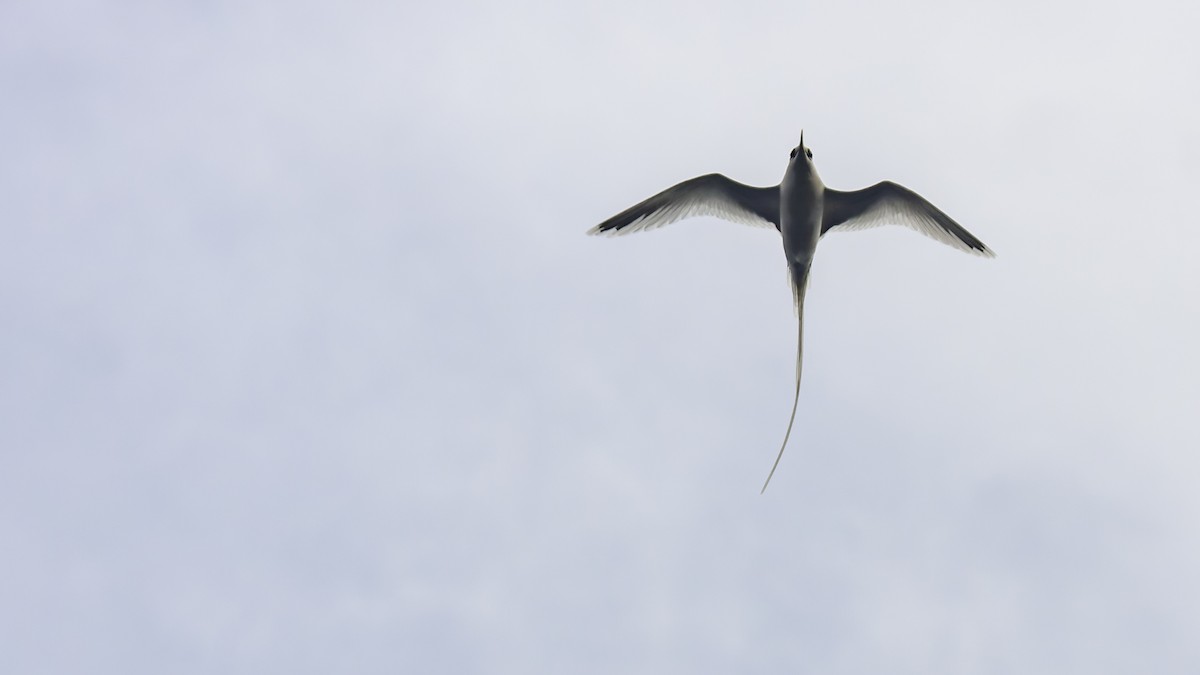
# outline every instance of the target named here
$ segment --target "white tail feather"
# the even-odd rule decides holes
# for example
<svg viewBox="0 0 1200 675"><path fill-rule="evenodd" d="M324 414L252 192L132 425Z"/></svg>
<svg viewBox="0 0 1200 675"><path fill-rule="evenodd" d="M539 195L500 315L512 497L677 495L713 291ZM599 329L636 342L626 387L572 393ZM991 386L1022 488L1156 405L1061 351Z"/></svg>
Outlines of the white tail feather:
<svg viewBox="0 0 1200 675"><path fill-rule="evenodd" d="M791 274L798 328L796 369L795 378L796 383L794 402L787 430L776 459L760 493L764 493L782 457L792 430L798 405L802 368L803 322L803 306L808 273L807 265L799 274Z"/></svg>

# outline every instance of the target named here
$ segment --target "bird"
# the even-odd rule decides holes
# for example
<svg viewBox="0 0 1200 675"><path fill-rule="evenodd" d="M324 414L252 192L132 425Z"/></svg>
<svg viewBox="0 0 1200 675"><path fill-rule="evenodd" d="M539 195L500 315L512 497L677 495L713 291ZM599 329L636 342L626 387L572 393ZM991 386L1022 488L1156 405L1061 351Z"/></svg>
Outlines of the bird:
<svg viewBox="0 0 1200 675"><path fill-rule="evenodd" d="M803 311L805 294L813 257L820 238L828 232L852 231L888 224L900 224L964 252L990 258L996 256L984 243L918 193L888 180L856 191L840 191L825 187L816 170L811 149L806 147L802 130L799 144L791 150L787 167L780 184L768 187L749 186L717 173L702 175L677 184L634 205L588 230L591 235L620 235L652 229L697 216L711 216L738 223L775 228L781 234L798 325L793 409L781 447L760 493L764 493L781 460L793 428L799 397L803 356Z"/></svg>

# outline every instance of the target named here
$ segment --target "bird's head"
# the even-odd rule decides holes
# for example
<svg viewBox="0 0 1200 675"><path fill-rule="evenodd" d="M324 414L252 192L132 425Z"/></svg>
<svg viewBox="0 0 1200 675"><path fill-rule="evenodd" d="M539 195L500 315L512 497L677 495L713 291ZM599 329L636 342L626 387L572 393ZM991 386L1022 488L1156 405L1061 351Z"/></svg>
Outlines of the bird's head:
<svg viewBox="0 0 1200 675"><path fill-rule="evenodd" d="M790 156L790 164L792 169L798 169L811 170L812 166L812 151L804 146L803 133L802 130L799 145L792 150Z"/></svg>

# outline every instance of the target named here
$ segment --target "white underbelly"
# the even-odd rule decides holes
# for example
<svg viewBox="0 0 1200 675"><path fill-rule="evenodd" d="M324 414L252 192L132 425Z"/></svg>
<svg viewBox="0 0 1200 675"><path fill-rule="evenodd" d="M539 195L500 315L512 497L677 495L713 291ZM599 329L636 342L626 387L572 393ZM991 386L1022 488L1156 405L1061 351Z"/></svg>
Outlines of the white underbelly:
<svg viewBox="0 0 1200 675"><path fill-rule="evenodd" d="M781 212L781 232L785 251L789 264L807 266L810 262L820 236L821 210L819 204L816 208L808 209L806 213L789 214L786 209Z"/></svg>

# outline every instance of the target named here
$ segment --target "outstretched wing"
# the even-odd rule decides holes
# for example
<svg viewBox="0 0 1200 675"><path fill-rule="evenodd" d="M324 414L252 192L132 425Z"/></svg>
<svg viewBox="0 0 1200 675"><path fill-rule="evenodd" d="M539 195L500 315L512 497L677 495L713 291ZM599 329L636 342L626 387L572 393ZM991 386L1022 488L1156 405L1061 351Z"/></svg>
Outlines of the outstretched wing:
<svg viewBox="0 0 1200 675"><path fill-rule="evenodd" d="M904 225L941 242L964 251L992 258L995 254L982 242L946 214L916 193L898 184L886 181L861 190L845 192L829 189L825 189L822 235L831 230L842 231L862 229L888 224Z"/></svg>
<svg viewBox="0 0 1200 675"><path fill-rule="evenodd" d="M587 234L604 234L615 235L655 228L694 216L712 216L735 222L753 225L779 228L779 186L764 188L748 186L730 179L720 174L708 174L682 182L627 209L589 230Z"/></svg>

